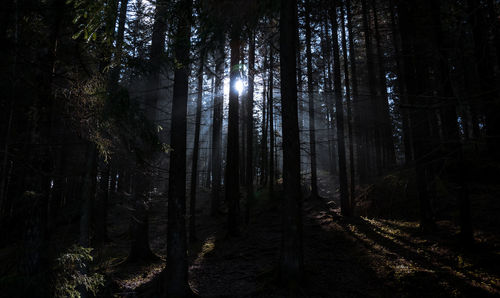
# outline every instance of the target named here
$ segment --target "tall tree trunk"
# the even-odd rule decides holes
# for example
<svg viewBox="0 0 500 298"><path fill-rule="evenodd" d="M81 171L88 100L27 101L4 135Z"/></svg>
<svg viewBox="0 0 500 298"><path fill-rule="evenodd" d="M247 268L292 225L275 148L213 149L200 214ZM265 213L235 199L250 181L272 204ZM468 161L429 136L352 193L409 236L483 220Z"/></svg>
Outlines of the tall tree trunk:
<svg viewBox="0 0 500 298"><path fill-rule="evenodd" d="M108 240L107 225L108 205L110 189L110 164L101 164L100 177L100 181L98 194L95 211L95 239L97 245L101 245Z"/></svg>
<svg viewBox="0 0 500 298"><path fill-rule="evenodd" d="M148 193L150 189L152 177L150 175L150 170L147 165L141 162L137 162L134 175L128 171L124 177L124 186L129 192L133 194L134 203L130 221L130 228L131 246L129 254L127 258L127 262L135 262L143 260L151 260L156 257L152 252L149 243L149 218ZM148 120L155 124L157 117L157 107L160 94L161 60L164 53L164 46L166 30L165 21L166 15L166 2L161 0L156 3L150 56L151 78L150 82L152 93L147 95L146 102L145 115ZM126 16L126 7L122 6L120 9L120 14L119 27ZM117 85L119 73L117 72L115 76L113 84ZM123 31L118 34L123 35ZM120 41L123 42L123 36ZM122 5L124 4L125 0L123 0Z"/></svg>
<svg viewBox="0 0 500 298"><path fill-rule="evenodd" d="M471 220L469 192L467 175L468 171L464 160L462 144L459 131L457 111L458 99L454 96L453 91L451 72L451 68L448 62L449 58L448 50L451 46L442 29L441 14L441 0L436 0L432 6L432 19L434 27L434 41L438 59L436 65L439 82L438 83L438 94L443 98L447 99L445 104L440 110L444 146L443 159L444 161L448 155L456 160L457 170L453 178L459 186L458 197L460 232L460 237L461 241L464 246L470 246L473 242L473 233Z"/></svg>
<svg viewBox="0 0 500 298"><path fill-rule="evenodd" d="M354 129L355 127L357 161L359 178L359 183L365 183L367 178L367 163L365 151L367 151L363 136L364 132L361 122L362 120L362 107L359 96L358 87L358 76L356 60L356 55L354 41L354 37L352 21L351 2L350 0L346 0L345 3L346 7L347 23L348 36L350 65L351 69L352 87L354 120Z"/></svg>
<svg viewBox="0 0 500 298"><path fill-rule="evenodd" d="M4 199L6 192L8 177L8 170L7 172L8 164L8 160L10 145L10 141L11 135L14 110L13 106L15 95L16 82L17 78L14 78L14 86L12 86L12 94L11 99L9 103L9 113L6 131L5 142L3 150L4 152L2 162L2 167L1 165L2 170L0 178L0 217L4 217ZM0 220L0 223L4 221ZM15 77L15 70L14 75Z"/></svg>
<svg viewBox="0 0 500 298"><path fill-rule="evenodd" d="M337 135L339 166L339 184L341 208L341 213L346 216L351 215L348 192L348 183L346 163L344 123L344 112L342 95L340 59L338 39L338 31L337 8L335 4L331 8L331 18L332 28L334 75L333 73L334 81L334 89L336 113Z"/></svg>
<svg viewBox="0 0 500 298"><path fill-rule="evenodd" d="M274 84L274 77L273 73L274 64L273 49L272 40L269 49L269 95L268 100L269 106L268 110L269 124L269 137L270 141L269 156L269 186L271 197L274 193L275 173L275 158L274 154L275 150L275 142L274 119L274 104L273 100Z"/></svg>
<svg viewBox="0 0 500 298"><path fill-rule="evenodd" d="M156 115L159 97L160 95L162 64L162 58L164 54L164 48L167 28L168 8L168 0L158 0L156 3L154 20L150 55L151 69L151 93L147 99L147 118L153 121L156 119Z"/></svg>
<svg viewBox="0 0 500 298"><path fill-rule="evenodd" d="M307 70L307 81L308 95L309 107L308 105L309 113L309 143L311 166L311 198L318 198L317 179L316 156L315 118L314 95L314 89L312 71L313 73L312 66L311 41L310 7L310 0L306 0L305 24L306 36L306 48Z"/></svg>
<svg viewBox="0 0 500 298"><path fill-rule="evenodd" d="M290 45L296 45L297 29L297 0L282 0L280 15L280 48L282 120L283 138L283 188L282 211L282 231L281 252L279 268L280 279L288 288L292 294L303 280L304 276L302 233L302 200L300 170L300 148L297 103L296 60L296 48Z"/></svg>
<svg viewBox="0 0 500 298"><path fill-rule="evenodd" d="M254 95L255 56L255 39L254 32L250 32L248 60L248 86L247 109L247 119L246 121L247 127L246 131L247 135L246 170L246 199L245 222L249 224L250 212L250 207L254 199L253 180L254 176L253 153L253 133L254 121L253 117Z"/></svg>
<svg viewBox="0 0 500 298"><path fill-rule="evenodd" d="M212 137L212 174L213 176L212 181L211 204L211 215L214 216L218 215L221 188L222 160L221 156L222 152L222 129L223 107L223 96L224 98L223 90L224 68L224 50L225 44L224 39L224 35L220 35L218 41L215 56L216 64L215 77L215 88Z"/></svg>
<svg viewBox="0 0 500 298"><path fill-rule="evenodd" d="M405 164L409 165L413 159L413 153L412 148L413 148L411 132L407 105L408 107L408 99L406 95L406 89L403 77L403 61L401 53L399 32L396 21L396 16L394 0L391 0L389 4L391 17L391 27L393 42L395 53L396 72L397 80L397 87L399 104L399 108L401 116L403 131L403 139L405 159Z"/></svg>
<svg viewBox="0 0 500 298"><path fill-rule="evenodd" d="M188 90L189 61L192 9L192 0L180 0L177 4L177 30L174 41L174 53L177 64L174 74L174 81L172 105L171 144L173 150L170 155L168 202L167 243L166 291L168 297L187 297L190 291L188 280L188 265L185 216L186 218L186 125Z"/></svg>
<svg viewBox="0 0 500 298"><path fill-rule="evenodd" d="M367 66L369 86L369 93L370 111L368 119L370 124L369 127L372 131L372 137L374 141L375 151L375 174L380 174L382 169L382 154L381 131L379 122L381 118L380 115L380 111L377 94L377 84L375 69L373 48L372 41L372 35L370 25L370 19L369 8L367 5L366 0L362 0L363 28L365 39L366 60Z"/></svg>
<svg viewBox="0 0 500 298"><path fill-rule="evenodd" d="M427 48L427 36L429 30L422 25L426 20L417 19L414 13L419 15L423 13L429 14L426 7L419 7L418 1L414 0L408 0L405 5L398 5L399 22L402 41L402 55L404 58L404 76L409 104L415 106L415 110L409 113L411 123L420 123L420 125L412 125L410 127L413 137L413 144L414 160L420 212L420 227L425 233L434 230L435 226L433 219L430 199L433 195L432 183L434 174L430 165L430 158L429 153L433 150L433 145L429 140L430 127L429 126L429 121L426 121L428 112L425 107L430 104L428 100L419 96L427 90L424 89L428 78L427 65L426 61L422 55L417 55L417 53L425 53Z"/></svg>
<svg viewBox="0 0 500 298"><path fill-rule="evenodd" d="M191 175L190 198L189 237L191 242L194 242L196 239L196 193L197 189L198 169L198 159L199 153L200 133L201 117L202 109L203 87L203 78L204 56L204 51L202 50L200 57L198 73L198 81L197 92L198 90L196 105L195 127L195 131L193 147L192 166Z"/></svg>
<svg viewBox="0 0 500 298"><path fill-rule="evenodd" d="M267 122L268 124L267 118L268 120L267 113L268 109L267 98L267 85L264 79L263 81L262 106L262 128L261 151L261 179L260 184L264 186L267 184L267 152L268 154L267 147L267 135L268 129ZM267 62L266 64L267 55L265 55L266 58L263 59L264 70L267 66Z"/></svg>
<svg viewBox="0 0 500 298"><path fill-rule="evenodd" d="M114 58L116 66L114 66L110 72L110 80L111 90L115 90L118 83L121 69L123 40L124 40L125 25L127 16L127 12L128 0L121 0L120 4L120 8L118 22L118 26L116 35L115 40L115 53Z"/></svg>
<svg viewBox="0 0 500 298"><path fill-rule="evenodd" d="M497 116L500 114L500 101L495 80L493 63L491 63L489 29L486 22L487 16L481 0L467 0L467 6L472 32L474 43L474 57L479 84L479 89L476 91L481 94L482 105L484 109L486 138L489 153L497 159L500 159L500 117Z"/></svg>
<svg viewBox="0 0 500 298"><path fill-rule="evenodd" d="M352 123L353 121L352 115L351 92L351 88L349 73L349 67L347 45L346 35L345 20L345 12L344 7L341 7L341 11L342 37L341 36L342 43L342 47L344 67L344 79L346 90L347 114L348 127L349 145L349 171L350 175L349 194L349 208L352 214L355 195L355 177L354 154L354 144ZM353 50L354 49L350 49L350 55L354 55Z"/></svg>
<svg viewBox="0 0 500 298"><path fill-rule="evenodd" d="M36 292L43 295L47 289L46 284L46 276L43 274L48 265L48 257L47 242L49 238L48 229L48 217L51 176L54 172L54 164L52 156L54 138L53 133L53 118L55 107L55 96L53 84L56 73L56 61L63 20L66 8L64 0L56 0L49 4L50 16L53 20L48 21L48 45L45 51L40 51L36 55L37 63L41 68L37 77L39 90L34 96L33 103L29 104L30 112L36 115L29 120L32 124L27 141L30 146L23 146L22 157L28 159L22 161L30 166L19 178L24 183L21 196L21 211L25 211L23 221L24 225L23 234L23 246L20 272L30 279L39 281L33 284L37 286ZM15 6L15 40L17 48L18 35L20 30L18 17L23 17L19 12L19 7L16 1ZM34 292L33 285L26 284ZM7 197L11 194L3 194ZM14 75L16 70L14 65Z"/></svg>
<svg viewBox="0 0 500 298"><path fill-rule="evenodd" d="M92 211L92 206L95 198L96 182L97 158L97 149L95 144L89 142L87 152L84 177L81 192L81 204L79 228L80 228L79 241L79 245L82 247L87 248L91 247L91 233ZM88 271L88 264L84 263L80 265L80 273L85 275ZM87 297L87 290L83 287L79 287L79 292L82 297Z"/></svg>
<svg viewBox="0 0 500 298"><path fill-rule="evenodd" d="M240 57L240 28L233 24L231 31L231 38L230 45L231 51L230 74L229 108L228 123L227 157L225 175L225 198L228 205L228 235L235 236L239 234L239 145L239 109L238 92L235 85L239 77L239 70L238 66Z"/></svg>
<svg viewBox="0 0 500 298"><path fill-rule="evenodd" d="M323 54L326 60L326 76L324 73L325 83L325 88L324 99L327 107L327 111L326 115L327 119L328 139L328 149L329 165L330 169L332 175L338 175L338 170L336 148L335 143L334 108L331 99L333 95L332 81L331 44L331 39L329 33L329 24L328 20L324 20L324 28L321 32L321 39L322 41L321 46Z"/></svg>
<svg viewBox="0 0 500 298"><path fill-rule="evenodd" d="M148 193L150 189L151 181L150 176L148 176L144 165L140 165L136 175L134 175L133 180L132 192L134 200L134 204L130 221L130 228L131 246L129 254L126 261L132 263L134 262L149 261L156 259L156 257L152 251L149 244L149 208L148 204L149 198Z"/></svg>
<svg viewBox="0 0 500 298"><path fill-rule="evenodd" d="M384 56L379 29L379 24L377 11L376 0L371 0L372 6L374 24L376 52L378 68L378 82L377 101L377 105L380 111L379 112L381 124L381 132L380 132L382 148L382 165L385 169L394 167L395 163L395 152L392 131L392 126L389 108L388 100L386 76Z"/></svg>

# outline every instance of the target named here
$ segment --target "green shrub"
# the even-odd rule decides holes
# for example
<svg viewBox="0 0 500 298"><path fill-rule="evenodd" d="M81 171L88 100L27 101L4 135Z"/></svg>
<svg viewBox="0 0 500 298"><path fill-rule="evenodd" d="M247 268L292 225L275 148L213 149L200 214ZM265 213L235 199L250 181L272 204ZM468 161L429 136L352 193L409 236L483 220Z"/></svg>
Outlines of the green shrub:
<svg viewBox="0 0 500 298"><path fill-rule="evenodd" d="M101 274L89 272L88 265L93 259L91 253L93 248L87 248L76 245L73 245L69 250L56 259L56 271L54 295L56 297L63 297L80 298L80 291L84 289L87 291L92 292L95 296L100 286L104 286L104 278Z"/></svg>

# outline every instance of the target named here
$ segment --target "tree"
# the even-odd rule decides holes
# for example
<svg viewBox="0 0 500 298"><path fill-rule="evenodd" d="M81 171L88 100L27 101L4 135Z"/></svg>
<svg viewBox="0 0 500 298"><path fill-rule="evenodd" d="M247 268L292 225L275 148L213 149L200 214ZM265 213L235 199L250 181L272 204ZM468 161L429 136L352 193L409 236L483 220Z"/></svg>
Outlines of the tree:
<svg viewBox="0 0 500 298"><path fill-rule="evenodd" d="M253 150L254 117L254 94L255 60L255 39L254 32L251 32L249 39L248 74L248 85L247 108L247 117L246 122L247 126L246 130L247 134L246 173L246 205L245 222L248 223L250 215L250 205L253 201L254 197L253 183L254 177Z"/></svg>
<svg viewBox="0 0 500 298"><path fill-rule="evenodd" d="M270 193L272 196L274 192L275 176L275 140L274 117L274 103L273 99L274 85L274 73L273 71L274 65L273 48L272 39L269 46L269 72L268 93L269 91L268 102L269 106L268 108L269 130L269 180L269 185Z"/></svg>
<svg viewBox="0 0 500 298"><path fill-rule="evenodd" d="M344 78L346 93L345 95L347 104L348 138L349 136L349 171L350 175L349 194L349 208L353 213L353 206L355 194L355 177L354 154L354 144L352 123L353 121L352 110L351 87L351 80L349 76L349 67L348 54L345 23L345 9L342 5L341 10L342 37L341 38L342 42L342 46L344 70ZM349 48L349 55L355 55L353 48ZM346 2L345 5L349 5ZM355 80L357 78L352 78Z"/></svg>
<svg viewBox="0 0 500 298"><path fill-rule="evenodd" d="M347 169L346 164L345 141L344 116L344 111L341 87L341 71L338 38L338 31L337 8L336 3L331 7L330 16L332 25L333 55L334 75L333 73L334 83L334 90L336 114L338 152L339 166L339 184L341 208L342 215L351 215L348 190Z"/></svg>
<svg viewBox="0 0 500 298"><path fill-rule="evenodd" d="M214 106L212 132L212 173L213 177L212 182L211 205L211 213L214 217L218 212L220 199L221 183L221 176L222 170L221 165L222 159L221 155L222 147L222 135L223 101L224 96L223 91L224 63L225 55L224 51L225 43L225 39L224 34L219 32L220 33L216 36L215 63L215 87Z"/></svg>
<svg viewBox="0 0 500 298"><path fill-rule="evenodd" d="M428 117L425 107L430 105L432 101L422 95L426 93L423 82L428 81L428 74L427 72L429 65L426 60L427 56L420 53L427 53L426 49L428 45L429 37L429 33L422 24L427 20L416 19L416 14L421 12L428 13L430 8L425 6L421 7L413 0L407 0L405 5L398 5L399 23L402 40L402 53L404 64L404 77L409 104L418 107L410 114L411 130L413 138L414 165L415 165L417 187L420 212L420 227L425 232L429 232L435 229L435 224L433 218L431 207L431 198L433 194L432 182L434 174L430 162L432 157L428 154L432 151L433 145L429 139L430 129L430 121L426 121Z"/></svg>
<svg viewBox="0 0 500 298"><path fill-rule="evenodd" d="M186 209L186 125L188 90L189 62L192 10L192 0L182 0L177 3L176 12L177 18L177 29L174 42L174 54L177 62L174 74L174 82L172 106L171 145L173 149L170 157L168 203L167 244L167 264L165 277L166 297L185 297L189 295L187 250L186 227L185 221Z"/></svg>
<svg viewBox="0 0 500 298"><path fill-rule="evenodd" d="M311 198L318 198L317 179L316 154L315 117L314 93L312 61L311 46L311 38L310 5L311 7L310 0L306 0L305 22L306 38L306 48L307 70L307 84L309 107L309 134L311 169Z"/></svg>
<svg viewBox="0 0 500 298"><path fill-rule="evenodd" d="M204 50L200 53L199 62L199 66L197 76L198 76L196 108L195 131L193 146L192 166L191 175L190 198L190 208L189 233L190 241L194 242L196 239L196 193L197 189L198 169L198 158L199 152L200 134L201 118L202 108L203 86L203 75L204 61L205 57ZM201 43L203 44L203 39Z"/></svg>
<svg viewBox="0 0 500 298"><path fill-rule="evenodd" d="M298 118L296 72L296 49L293 45L297 44L297 0L282 0L280 15L280 48L282 120L283 136L283 185L282 214L282 227L283 231L281 245L281 251L279 269L280 280L291 290L296 289L303 280L304 276L302 235L302 198L300 178L300 152Z"/></svg>
<svg viewBox="0 0 500 298"><path fill-rule="evenodd" d="M231 28L230 39L231 58L230 63L230 80L229 103L228 129L227 150L227 159L225 174L225 185L226 189L225 194L226 201L228 205L228 235L233 236L237 236L239 232L239 182L239 108L238 93L236 85L239 78L240 42L241 29L237 23L233 23Z"/></svg>

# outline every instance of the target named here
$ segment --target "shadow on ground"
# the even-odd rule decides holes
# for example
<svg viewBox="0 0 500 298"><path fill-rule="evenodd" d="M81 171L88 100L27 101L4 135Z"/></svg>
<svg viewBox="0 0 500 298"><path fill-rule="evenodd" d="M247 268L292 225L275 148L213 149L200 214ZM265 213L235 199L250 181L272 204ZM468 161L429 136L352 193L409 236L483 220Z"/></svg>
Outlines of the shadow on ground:
<svg viewBox="0 0 500 298"><path fill-rule="evenodd" d="M500 295L499 262L498 248L485 243L479 243L473 251L460 250L453 237L454 227L448 222L438 222L439 232L430 236L420 235L416 222L389 220L385 219L347 218L340 216L331 177L321 176L319 183L323 199L304 201L304 257L307 280L298 296L305 297L492 297ZM267 188L257 191L249 225L242 225L240 236L231 238L226 237L226 222L225 215L215 218L208 216L209 197L208 192L200 191L199 200L197 242L190 245L189 284L200 297L284 297L289 296L273 283L274 269L279 257L280 231L279 200L269 195ZM158 282L150 277L160 271L164 263L135 268L139 271L126 275L128 279L138 276L148 276L141 287L148 288L147 282L151 283ZM164 251L164 240L153 239L158 254ZM143 297L140 290L131 295L127 294L121 297ZM162 235L157 231L152 235ZM160 230L166 229L163 223Z"/></svg>

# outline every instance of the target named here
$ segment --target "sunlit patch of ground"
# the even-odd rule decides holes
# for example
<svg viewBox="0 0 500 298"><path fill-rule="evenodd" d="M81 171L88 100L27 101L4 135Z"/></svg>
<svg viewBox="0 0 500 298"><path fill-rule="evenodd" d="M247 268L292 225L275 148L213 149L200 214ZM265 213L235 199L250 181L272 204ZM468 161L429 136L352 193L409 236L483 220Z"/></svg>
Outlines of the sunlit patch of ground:
<svg viewBox="0 0 500 298"><path fill-rule="evenodd" d="M356 219L340 218L336 208L328 207L329 211L317 210L308 216L315 221L326 231L343 230L357 242L362 244L372 268L384 280L391 279L396 287L402 292L409 291L442 295L450 297L457 297L468 296L471 292L480 295L500 295L500 278L474 262L477 253L465 253L455 246L448 246L431 236L427 237L418 234L418 222L409 221L376 219L363 217ZM448 222L437 223L441 229L447 228L446 233L452 234L457 231L451 230ZM325 207L331 205L325 203ZM440 294L434 291L442 291Z"/></svg>
<svg viewBox="0 0 500 298"><path fill-rule="evenodd" d="M499 267L500 253L497 237L486 231L477 231L475 235L478 245L477 251L461 250L454 236L457 232L455 225L448 221L438 222L438 233L426 236L421 234L416 221L394 220L366 217L348 219L340 215L336 188L332 186L333 178L320 175L319 186L321 199L306 199L304 203L304 259L307 278L307 283L301 293L305 297L492 297L500 295ZM266 188L258 191L249 226L242 225L240 237L226 238L226 217L213 218L209 214L209 192L200 191L197 233L198 241L189 245L189 283L192 289L202 297L286 297L278 288L268 284L273 278L273 271L279 259L279 249L281 234L279 202L270 196ZM159 274L165 265L163 261L142 265L121 265L128 252L128 240L123 225L128 223L122 220L120 229L112 230L113 244L103 259L106 275L116 283L118 288L114 293L123 296L146 284ZM166 205L159 200L152 209L151 247L159 255L163 255L165 250L166 219Z"/></svg>
<svg viewBox="0 0 500 298"><path fill-rule="evenodd" d="M117 275L115 280L120 287L121 288L127 290L132 290L150 281L163 270L164 266L164 262L160 262L147 265L135 265L128 266L124 269Z"/></svg>

